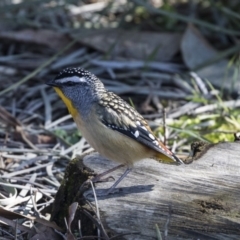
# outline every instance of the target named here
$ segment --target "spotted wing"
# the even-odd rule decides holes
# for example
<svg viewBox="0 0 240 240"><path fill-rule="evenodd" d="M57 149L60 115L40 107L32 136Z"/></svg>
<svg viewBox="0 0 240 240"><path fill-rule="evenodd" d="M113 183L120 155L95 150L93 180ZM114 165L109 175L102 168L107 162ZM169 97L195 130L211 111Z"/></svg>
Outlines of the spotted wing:
<svg viewBox="0 0 240 240"><path fill-rule="evenodd" d="M99 110L98 108L100 120L104 125L129 137L137 141L142 144L147 146L158 152L163 154L172 159L173 161L180 162L180 160L157 139L154 135L147 123L141 115L133 108L123 100L119 97L113 93L108 92L107 97L106 96L100 101Z"/></svg>

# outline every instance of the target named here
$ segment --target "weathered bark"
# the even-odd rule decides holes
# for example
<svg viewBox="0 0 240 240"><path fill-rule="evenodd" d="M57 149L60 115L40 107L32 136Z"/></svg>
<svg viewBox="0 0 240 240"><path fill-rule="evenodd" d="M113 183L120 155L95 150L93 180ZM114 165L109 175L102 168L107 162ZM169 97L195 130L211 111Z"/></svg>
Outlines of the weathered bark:
<svg viewBox="0 0 240 240"><path fill-rule="evenodd" d="M110 196L97 198L102 217L105 227L118 234L122 233L139 232L139 234L129 235L124 236L125 239L156 239L156 223L164 237L164 231L168 239L240 239L240 143L236 142L234 143L221 143L205 149L206 151L199 159L188 165L175 166L165 165L149 159L144 160L136 164L133 171L120 183L119 187L121 191ZM114 166L112 162L101 158L96 154L86 156L84 160L84 164L99 173ZM98 183L95 190L108 188L113 183ZM123 168L111 174L116 178L123 172Z"/></svg>
<svg viewBox="0 0 240 240"><path fill-rule="evenodd" d="M202 147L201 151L195 151L199 158L191 164L178 166L166 165L162 164L150 159L143 160L135 165L133 170L120 184L117 188L118 192L105 197L98 197L98 203L101 215L101 220L105 228L111 236L126 233L136 233L123 236L117 239L137 239L141 240L150 239L156 239L156 223L161 231L163 239L165 235L169 239L240 239L240 142L222 143L215 145L209 145ZM88 167L99 173L103 172L116 165L116 164L99 156L96 152L83 157L83 163ZM113 182L96 183L96 193L111 186ZM123 173L124 169L119 169L111 174L116 179ZM85 197L94 203L93 198L88 194L91 190L83 192ZM74 190L75 194L71 197L76 200L76 190ZM72 195L68 193L69 198ZM75 176L77 182L77 176Z"/></svg>

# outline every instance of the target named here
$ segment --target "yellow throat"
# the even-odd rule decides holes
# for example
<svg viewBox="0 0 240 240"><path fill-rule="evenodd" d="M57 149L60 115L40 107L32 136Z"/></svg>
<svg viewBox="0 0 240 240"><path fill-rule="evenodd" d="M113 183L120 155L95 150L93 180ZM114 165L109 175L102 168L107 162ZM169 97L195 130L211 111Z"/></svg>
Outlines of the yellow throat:
<svg viewBox="0 0 240 240"><path fill-rule="evenodd" d="M67 98L59 88L55 87L54 88L54 89L56 92L60 97L63 101L67 107L69 112L72 116L73 118L76 117L77 113L78 114L77 110L73 105L70 99Z"/></svg>

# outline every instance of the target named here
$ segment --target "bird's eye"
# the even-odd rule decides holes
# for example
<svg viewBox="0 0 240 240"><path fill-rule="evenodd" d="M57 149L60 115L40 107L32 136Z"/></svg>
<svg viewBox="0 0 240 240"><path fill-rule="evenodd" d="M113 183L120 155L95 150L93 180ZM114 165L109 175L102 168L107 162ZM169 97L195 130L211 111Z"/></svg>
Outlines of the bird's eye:
<svg viewBox="0 0 240 240"><path fill-rule="evenodd" d="M76 82L68 81L70 82L66 82L66 85L71 86L77 85L76 84Z"/></svg>

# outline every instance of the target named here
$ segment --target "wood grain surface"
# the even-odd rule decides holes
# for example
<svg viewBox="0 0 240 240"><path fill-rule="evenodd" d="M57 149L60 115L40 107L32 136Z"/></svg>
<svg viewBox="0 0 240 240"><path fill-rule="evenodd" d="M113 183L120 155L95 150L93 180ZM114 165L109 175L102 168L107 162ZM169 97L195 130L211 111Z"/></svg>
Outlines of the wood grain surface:
<svg viewBox="0 0 240 240"><path fill-rule="evenodd" d="M135 164L133 171L123 180L117 188L117 192L105 197L97 197L101 215L101 219L104 224L105 228L110 230L116 234L129 233L120 239L134 240L138 239L143 240L157 239L156 228L157 223L163 239L240 239L240 142L234 142L232 143L220 143L209 148L199 159L188 165L175 166L162 164L150 159L147 159ZM116 165L115 163L100 157L97 153L93 153L84 157L84 164L98 173L100 173ZM96 189L97 193L111 186L113 182L96 183ZM117 170L110 175L117 179L122 174L125 168ZM94 203L90 190L84 194L88 199Z"/></svg>

